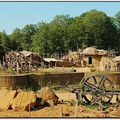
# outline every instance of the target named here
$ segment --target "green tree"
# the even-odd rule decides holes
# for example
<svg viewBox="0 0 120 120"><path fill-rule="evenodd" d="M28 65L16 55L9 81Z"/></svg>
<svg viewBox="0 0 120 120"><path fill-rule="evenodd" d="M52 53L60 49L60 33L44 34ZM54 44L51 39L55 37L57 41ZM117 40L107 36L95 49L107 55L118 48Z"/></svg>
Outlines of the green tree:
<svg viewBox="0 0 120 120"><path fill-rule="evenodd" d="M116 33L116 29L115 24L114 26L110 18L111 17L109 17L103 12L95 10L90 10L92 11L87 12L82 15L81 16L82 19L84 24L85 29L84 34L85 32L85 37L87 42L87 46L97 46L99 48L108 49L110 47L114 46L116 43L115 39Z"/></svg>
<svg viewBox="0 0 120 120"><path fill-rule="evenodd" d="M13 32L9 37L10 37L10 48L14 50L19 50L17 51L22 50L22 44L21 46L22 42L22 34L20 29L18 28L16 28Z"/></svg>
<svg viewBox="0 0 120 120"><path fill-rule="evenodd" d="M67 27L69 26L70 22L70 17L67 15L57 15L50 24L51 41L52 45L52 53L62 53L66 51L65 41L68 39L67 36Z"/></svg>
<svg viewBox="0 0 120 120"><path fill-rule="evenodd" d="M50 41L50 37L49 24L43 22L38 24L39 28L38 26L39 29L35 35L33 36L32 37L32 51L37 52L41 54L45 53L46 54L51 52L51 48L52 46Z"/></svg>
<svg viewBox="0 0 120 120"><path fill-rule="evenodd" d="M21 31L22 35L21 40L22 38L22 42L21 45L22 43L22 48L26 50L30 50L32 46L32 36L36 34L34 33L36 33L38 29L36 25L30 24L31 25L26 25Z"/></svg>
<svg viewBox="0 0 120 120"><path fill-rule="evenodd" d="M0 44L1 44L6 47L10 47L10 42L9 37L6 33L5 31L1 32L0 33Z"/></svg>
<svg viewBox="0 0 120 120"><path fill-rule="evenodd" d="M53 20L49 23L42 22L34 25L32 24L27 25L21 30L18 28L15 29L12 34L8 36L5 32L1 32L0 35L0 44L9 47L14 50L23 50L23 49L27 50L31 50L35 52L37 52L41 54L66 53L70 50L75 50L78 48L83 48L91 46L95 46L98 48L107 49L110 47L113 49L118 50L120 53L120 45L119 47L120 41L120 12L117 13L115 17L111 17L107 16L104 12L95 10L91 10L82 14L79 16L71 18L70 17L69 15L59 15L55 16Z"/></svg>
<svg viewBox="0 0 120 120"><path fill-rule="evenodd" d="M120 11L118 12L117 13L115 16L116 19L119 24L120 27Z"/></svg>
<svg viewBox="0 0 120 120"><path fill-rule="evenodd" d="M116 13L118 14L115 15L114 22L116 24L117 30L117 36L116 37L118 41L116 47L116 48L118 52L119 55L120 53L120 11Z"/></svg>
<svg viewBox="0 0 120 120"><path fill-rule="evenodd" d="M85 41L84 38L85 40L84 35L84 27L82 19L79 17L75 17L77 18L73 18L71 24L68 26L67 31L67 40L64 42L67 44L65 44L68 49L75 50L78 48L84 47L83 46L84 43L85 45Z"/></svg>
<svg viewBox="0 0 120 120"><path fill-rule="evenodd" d="M34 51L38 51L40 53L50 54L57 53L63 53L65 50L64 41L66 41L66 33L67 27L70 21L69 20L69 16L59 15L60 16L56 16L53 20L53 21L48 24L46 23L41 23L37 26L39 26L39 28L38 32L34 35L32 39L33 39L32 48ZM36 45L36 49L35 47Z"/></svg>

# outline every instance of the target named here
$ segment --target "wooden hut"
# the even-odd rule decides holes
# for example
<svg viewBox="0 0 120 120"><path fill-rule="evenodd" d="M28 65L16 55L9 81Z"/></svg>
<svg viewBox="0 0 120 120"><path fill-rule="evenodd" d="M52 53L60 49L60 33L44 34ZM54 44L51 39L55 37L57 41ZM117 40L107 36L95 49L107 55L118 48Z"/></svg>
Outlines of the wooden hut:
<svg viewBox="0 0 120 120"><path fill-rule="evenodd" d="M112 54L112 52L105 50L100 50L93 47L89 47L87 48L82 52L84 56L83 61L84 59L87 63L87 65L86 63L87 67L93 67L102 71L104 71L106 67L106 65L110 64L113 57Z"/></svg>

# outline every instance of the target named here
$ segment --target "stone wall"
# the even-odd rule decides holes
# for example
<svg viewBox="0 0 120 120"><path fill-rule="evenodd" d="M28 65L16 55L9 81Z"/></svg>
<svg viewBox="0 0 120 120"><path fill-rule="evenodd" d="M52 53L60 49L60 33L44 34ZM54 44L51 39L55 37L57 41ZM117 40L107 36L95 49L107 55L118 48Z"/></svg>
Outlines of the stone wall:
<svg viewBox="0 0 120 120"><path fill-rule="evenodd" d="M114 87L120 89L120 73L110 73L112 74L107 74L108 78L111 79L114 85Z"/></svg>
<svg viewBox="0 0 120 120"><path fill-rule="evenodd" d="M32 74L28 75L12 76L0 76L0 89L6 89L4 88L11 89L36 89L41 86L44 87L44 86L57 85L65 85L69 80L69 84L72 85L76 84L80 82L84 76L84 73L67 73L63 74L46 74L42 75Z"/></svg>
<svg viewBox="0 0 120 120"><path fill-rule="evenodd" d="M52 86L59 85L65 85L69 80L69 85L74 85L79 83L85 76L94 75L94 73L72 73L56 74L49 74L47 73L43 75L35 74L22 75L16 76L0 76L0 89L6 89L4 88L9 89L31 89L35 90L40 88L40 86L44 87L45 86L50 86L54 85ZM120 73L106 73L106 74L111 81L112 79L113 84L118 87L120 88Z"/></svg>

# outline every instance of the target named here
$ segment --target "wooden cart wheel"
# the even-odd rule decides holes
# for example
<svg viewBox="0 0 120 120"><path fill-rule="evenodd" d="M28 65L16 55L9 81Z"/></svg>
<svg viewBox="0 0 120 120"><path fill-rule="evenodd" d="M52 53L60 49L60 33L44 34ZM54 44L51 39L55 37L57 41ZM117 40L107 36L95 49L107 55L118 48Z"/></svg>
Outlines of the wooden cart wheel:
<svg viewBox="0 0 120 120"><path fill-rule="evenodd" d="M104 103L108 103L112 100L114 92L114 86L111 80L109 79L105 76L104 75L103 79L99 85L99 87L102 91L101 97L102 95L101 101ZM106 93L108 92L111 94Z"/></svg>
<svg viewBox="0 0 120 120"><path fill-rule="evenodd" d="M87 103L92 104L99 103L101 104L102 102L106 103L110 102L113 96L113 92L114 88L112 83L106 76L102 75L94 75L96 76L92 76L83 80L82 83L82 88L84 92L83 94L83 98ZM111 91L111 95L110 93L108 96L107 91Z"/></svg>

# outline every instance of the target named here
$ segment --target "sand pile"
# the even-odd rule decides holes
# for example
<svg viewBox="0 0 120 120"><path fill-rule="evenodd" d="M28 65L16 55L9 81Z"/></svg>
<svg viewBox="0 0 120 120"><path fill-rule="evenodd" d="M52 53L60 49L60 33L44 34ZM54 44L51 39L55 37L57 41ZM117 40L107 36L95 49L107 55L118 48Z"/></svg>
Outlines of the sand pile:
<svg viewBox="0 0 120 120"><path fill-rule="evenodd" d="M11 106L12 102L12 100L16 97L17 93L17 91L13 90L0 90L0 109L2 110L6 110Z"/></svg>

